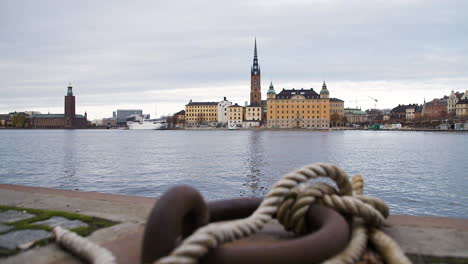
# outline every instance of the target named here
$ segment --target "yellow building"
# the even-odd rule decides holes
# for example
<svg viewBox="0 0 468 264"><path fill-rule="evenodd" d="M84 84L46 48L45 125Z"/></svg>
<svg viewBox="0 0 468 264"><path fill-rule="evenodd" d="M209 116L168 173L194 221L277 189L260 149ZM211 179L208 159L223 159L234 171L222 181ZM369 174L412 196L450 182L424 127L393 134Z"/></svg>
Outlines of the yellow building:
<svg viewBox="0 0 468 264"><path fill-rule="evenodd" d="M232 127L230 128L237 127L241 127L243 122L244 122L245 108L241 106L240 107L237 103L228 107L228 127Z"/></svg>
<svg viewBox="0 0 468 264"><path fill-rule="evenodd" d="M467 99L463 99L457 102L456 105L456 110L455 108L456 116L459 117L468 117L468 97Z"/></svg>
<svg viewBox="0 0 468 264"><path fill-rule="evenodd" d="M218 113L217 109L218 103L216 102L194 102L190 101L185 107L185 122L187 127L210 126L216 126L218 118Z"/></svg>
<svg viewBox="0 0 468 264"><path fill-rule="evenodd" d="M330 103L329 94L324 81L320 95L312 89L295 89L289 90L283 89L280 93L276 94L272 83L267 93L267 128L301 128L324 129L329 128L330 124Z"/></svg>

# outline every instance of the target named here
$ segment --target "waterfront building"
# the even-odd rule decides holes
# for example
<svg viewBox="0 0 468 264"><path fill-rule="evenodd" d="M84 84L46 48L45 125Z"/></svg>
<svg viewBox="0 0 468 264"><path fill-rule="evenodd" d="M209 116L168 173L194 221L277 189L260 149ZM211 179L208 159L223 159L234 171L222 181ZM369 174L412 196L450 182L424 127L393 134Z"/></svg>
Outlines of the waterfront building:
<svg viewBox="0 0 468 264"><path fill-rule="evenodd" d="M422 113L423 117L427 118L432 119L444 118L447 117L447 99L441 98L443 99L435 99L429 102L425 103L424 102Z"/></svg>
<svg viewBox="0 0 468 264"><path fill-rule="evenodd" d="M185 110L181 110L173 115L172 119L173 127L178 128L186 127L185 126L186 116L186 112Z"/></svg>
<svg viewBox="0 0 468 264"><path fill-rule="evenodd" d="M405 111L406 111L406 117L405 115L406 120L416 120L421 118L422 116L422 106L420 105L415 104L407 107Z"/></svg>
<svg viewBox="0 0 468 264"><path fill-rule="evenodd" d="M312 89L292 89L288 90L284 89L279 93L277 95L271 82L267 95L267 127L272 128L306 128L325 129L330 127L330 105L329 92L324 81L320 95Z"/></svg>
<svg viewBox="0 0 468 264"><path fill-rule="evenodd" d="M143 116L143 111L140 109L117 109L116 114L117 115L113 114L113 117L116 117L118 125L125 126L127 123L127 119L135 116Z"/></svg>
<svg viewBox="0 0 468 264"><path fill-rule="evenodd" d="M340 99L336 98L330 98L330 113L331 115L335 113L336 113L341 117L345 116L344 115L344 101Z"/></svg>
<svg viewBox="0 0 468 264"><path fill-rule="evenodd" d="M237 104L232 105L228 107L228 126L231 127L240 127L243 125L245 113L245 108L241 106L236 103Z"/></svg>
<svg viewBox="0 0 468 264"><path fill-rule="evenodd" d="M232 102L228 101L225 96L222 102L221 100L218 104L218 124L219 122L222 126L226 126L228 123L228 107L232 105Z"/></svg>
<svg viewBox="0 0 468 264"><path fill-rule="evenodd" d="M112 117L110 118L104 118L100 120L100 124L99 125L107 127L107 128L116 127L118 126L117 122L117 118Z"/></svg>
<svg viewBox="0 0 468 264"><path fill-rule="evenodd" d="M462 99L463 93L457 92L455 92L452 90L450 95L448 96L447 105L447 113L452 116L456 115L456 104ZM465 93L466 95L466 92Z"/></svg>
<svg viewBox="0 0 468 264"><path fill-rule="evenodd" d="M349 124L355 124L364 123L368 121L367 114L360 109L358 108L345 108L344 110L344 114Z"/></svg>
<svg viewBox="0 0 468 264"><path fill-rule="evenodd" d="M65 114L33 114L30 121L32 128L67 128L72 129L81 128L85 128L89 126L89 122L87 120L87 112L83 115L77 115L75 112L76 106L75 101L75 97L73 94L72 87L70 84L67 88L67 93L65 97L65 102L64 106Z"/></svg>
<svg viewBox="0 0 468 264"><path fill-rule="evenodd" d="M245 128L251 128L258 127L261 125L262 117L262 113L263 111L261 106L257 105L250 105L246 107L245 108L245 116L243 124L244 129Z"/></svg>
<svg viewBox="0 0 468 264"><path fill-rule="evenodd" d="M468 117L468 98L465 96L465 99L462 99L457 102L456 107L456 116L461 118L466 117ZM465 94L466 95L468 95L468 94L466 91Z"/></svg>
<svg viewBox="0 0 468 264"><path fill-rule="evenodd" d="M186 126L189 127L210 126L215 127L217 123L218 119L218 102L193 102L191 99L185 107L186 117Z"/></svg>
<svg viewBox="0 0 468 264"><path fill-rule="evenodd" d="M0 127L7 127L11 126L11 120L10 115L6 114L0 114Z"/></svg>

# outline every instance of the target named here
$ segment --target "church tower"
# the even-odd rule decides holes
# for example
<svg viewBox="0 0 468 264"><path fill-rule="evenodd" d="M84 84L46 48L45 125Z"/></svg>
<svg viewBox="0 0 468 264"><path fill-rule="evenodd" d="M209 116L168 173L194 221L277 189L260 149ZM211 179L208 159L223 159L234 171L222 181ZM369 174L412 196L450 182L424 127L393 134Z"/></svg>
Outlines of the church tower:
<svg viewBox="0 0 468 264"><path fill-rule="evenodd" d="M254 105L261 106L261 77L260 68L258 64L257 51L256 38L255 40L254 53L253 64L251 68L251 84L250 101L250 105Z"/></svg>
<svg viewBox="0 0 468 264"><path fill-rule="evenodd" d="M75 128L75 96L73 96L73 93L71 84L69 84L67 92L67 94L65 97L65 115L64 113L65 128Z"/></svg>

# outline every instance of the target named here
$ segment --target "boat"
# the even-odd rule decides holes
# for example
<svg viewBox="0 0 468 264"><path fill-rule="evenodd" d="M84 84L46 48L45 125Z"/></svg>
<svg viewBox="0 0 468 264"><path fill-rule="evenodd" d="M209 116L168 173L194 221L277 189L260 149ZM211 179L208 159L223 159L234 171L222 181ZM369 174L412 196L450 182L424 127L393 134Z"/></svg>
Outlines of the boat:
<svg viewBox="0 0 468 264"><path fill-rule="evenodd" d="M168 128L168 124L166 120L167 119L141 119L143 120L133 121L127 121L127 126L129 130L159 130L166 129Z"/></svg>
<svg viewBox="0 0 468 264"><path fill-rule="evenodd" d="M231 130L235 130L239 129L238 125L236 123L232 123L234 124L228 125L228 129Z"/></svg>

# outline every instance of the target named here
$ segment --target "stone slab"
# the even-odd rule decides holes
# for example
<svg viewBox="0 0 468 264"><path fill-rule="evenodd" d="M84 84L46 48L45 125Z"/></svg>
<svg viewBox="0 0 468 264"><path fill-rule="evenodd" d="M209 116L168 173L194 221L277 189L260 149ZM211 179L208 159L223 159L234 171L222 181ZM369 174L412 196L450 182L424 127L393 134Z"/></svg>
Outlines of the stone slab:
<svg viewBox="0 0 468 264"><path fill-rule="evenodd" d="M0 224L0 233L3 232L7 231L13 228L12 226L11 226Z"/></svg>
<svg viewBox="0 0 468 264"><path fill-rule="evenodd" d="M24 212L13 210L7 210L9 211L0 212L0 223L9 223L18 221L30 218L35 216L35 215Z"/></svg>
<svg viewBox="0 0 468 264"><path fill-rule="evenodd" d="M45 239L51 236L52 235L48 232L43 230L18 230L20 231L15 231L0 235L0 247L10 249L14 249L18 247L19 245L40 240Z"/></svg>
<svg viewBox="0 0 468 264"><path fill-rule="evenodd" d="M34 222L31 224L46 225L53 228L53 227L60 226L63 228L69 229L73 229L75 228L88 226L89 225L79 220L71 220L63 217L55 216L46 220Z"/></svg>

